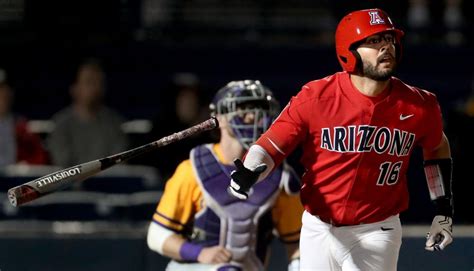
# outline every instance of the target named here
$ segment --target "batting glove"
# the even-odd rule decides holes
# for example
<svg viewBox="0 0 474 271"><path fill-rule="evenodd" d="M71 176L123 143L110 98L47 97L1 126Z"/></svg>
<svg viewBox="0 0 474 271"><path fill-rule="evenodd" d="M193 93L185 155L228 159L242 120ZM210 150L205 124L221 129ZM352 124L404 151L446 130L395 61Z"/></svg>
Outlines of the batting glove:
<svg viewBox="0 0 474 271"><path fill-rule="evenodd" d="M430 230L427 235L427 240L425 245L425 249L429 251L438 251L442 250L453 241L452 234L452 217L447 216L438 215L434 217Z"/></svg>
<svg viewBox="0 0 474 271"><path fill-rule="evenodd" d="M235 159L234 162L236 169L231 172L231 178L230 185L228 189L230 194L240 199L245 200L248 198L248 194L250 189L257 181L260 174L266 170L267 165L261 164L254 169L253 171L249 169L245 168L245 167L240 159Z"/></svg>

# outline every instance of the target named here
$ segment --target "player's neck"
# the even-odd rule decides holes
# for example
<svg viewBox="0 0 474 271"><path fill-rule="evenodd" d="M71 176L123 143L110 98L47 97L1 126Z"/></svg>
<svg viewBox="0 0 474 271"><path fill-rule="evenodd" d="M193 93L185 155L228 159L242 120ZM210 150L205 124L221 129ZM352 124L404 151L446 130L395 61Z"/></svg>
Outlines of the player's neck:
<svg viewBox="0 0 474 271"><path fill-rule="evenodd" d="M372 79L365 77L353 74L351 74L350 77L351 81L353 85L358 91L367 96L374 97L378 96L379 95L386 89L390 82L390 80L384 81L376 81Z"/></svg>
<svg viewBox="0 0 474 271"><path fill-rule="evenodd" d="M242 158L242 157L245 152L240 143L240 142L226 133L221 133L221 137L220 144L224 160L224 164L232 164L233 160L237 158Z"/></svg>

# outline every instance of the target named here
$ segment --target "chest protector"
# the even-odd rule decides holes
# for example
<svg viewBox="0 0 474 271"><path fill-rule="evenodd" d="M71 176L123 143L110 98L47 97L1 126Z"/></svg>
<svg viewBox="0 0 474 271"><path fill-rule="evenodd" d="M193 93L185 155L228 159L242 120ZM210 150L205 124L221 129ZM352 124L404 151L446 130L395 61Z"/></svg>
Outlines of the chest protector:
<svg viewBox="0 0 474 271"><path fill-rule="evenodd" d="M221 165L212 149L212 145L202 145L192 149L190 157L199 184L203 192L204 207L195 217L192 241L207 246L222 245L232 252L233 258L232 263L240 266L245 270L263 270L262 264L265 253L258 252L268 244L258 244L263 240L261 235L271 235L272 226L271 217L271 209L282 188L289 194L299 193L299 180L292 170L275 169L266 179L254 185L251 189L248 200L240 200L230 195L227 191L230 181L230 173L235 167ZM267 230L262 229L262 225L267 225Z"/></svg>

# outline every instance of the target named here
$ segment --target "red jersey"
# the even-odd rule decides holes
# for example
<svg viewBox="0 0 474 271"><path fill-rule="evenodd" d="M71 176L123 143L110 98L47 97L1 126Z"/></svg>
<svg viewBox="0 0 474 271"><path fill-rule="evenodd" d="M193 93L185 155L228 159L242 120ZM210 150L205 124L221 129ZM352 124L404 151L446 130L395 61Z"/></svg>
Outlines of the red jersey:
<svg viewBox="0 0 474 271"><path fill-rule="evenodd" d="M266 133L262 135L256 143L264 148L277 164L298 145L302 144L303 154L301 161L306 170L301 191L301 200L306 210L312 214L341 225L351 225L376 222L399 213L408 208L408 193L406 176L410 155L417 144L426 149L433 149L441 143L442 135L442 117L435 94L405 84L397 78L391 77L389 86L378 97L369 97L362 94L353 86L348 73L340 72L322 79L307 83L297 95L292 99Z"/></svg>

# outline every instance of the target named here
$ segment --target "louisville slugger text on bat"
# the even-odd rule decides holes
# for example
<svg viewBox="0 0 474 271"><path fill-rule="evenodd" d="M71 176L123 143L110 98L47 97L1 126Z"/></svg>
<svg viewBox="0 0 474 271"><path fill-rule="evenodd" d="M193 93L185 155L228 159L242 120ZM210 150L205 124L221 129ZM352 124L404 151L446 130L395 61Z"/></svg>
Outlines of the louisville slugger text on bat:
<svg viewBox="0 0 474 271"><path fill-rule="evenodd" d="M10 203L14 206L19 206L54 192L65 188L76 182L84 180L102 171L115 165L153 150L181 140L188 137L205 131L214 129L218 127L218 120L214 117L208 120L184 130L162 138L158 140L127 151L99 159L74 166L49 174L15 187L8 190L8 196Z"/></svg>

